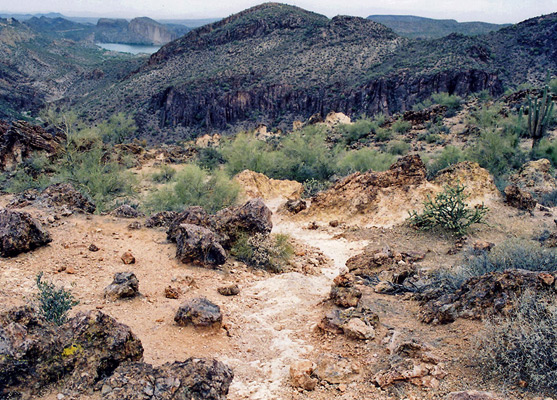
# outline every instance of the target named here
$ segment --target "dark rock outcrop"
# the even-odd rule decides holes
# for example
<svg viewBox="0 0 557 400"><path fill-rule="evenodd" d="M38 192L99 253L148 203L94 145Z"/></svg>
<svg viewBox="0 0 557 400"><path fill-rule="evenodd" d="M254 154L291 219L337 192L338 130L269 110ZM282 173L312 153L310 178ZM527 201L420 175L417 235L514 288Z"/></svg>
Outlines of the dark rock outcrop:
<svg viewBox="0 0 557 400"><path fill-rule="evenodd" d="M199 298L195 298L187 301L179 307L174 319L177 324L181 326L186 326L191 325L195 327L215 327L219 328L222 323L222 315L219 306L206 299L206 298L201 297Z"/></svg>
<svg viewBox="0 0 557 400"><path fill-rule="evenodd" d="M39 222L34 220L28 213L7 210L7 209L0 210L0 256L5 257L10 257L21 253L26 252L45 245L52 241L49 233L43 228Z"/></svg>
<svg viewBox="0 0 557 400"><path fill-rule="evenodd" d="M168 228L174 220L176 220L178 216L178 212L172 211L163 211L152 214L149 218L147 218L144 225L148 228L161 227Z"/></svg>
<svg viewBox="0 0 557 400"><path fill-rule="evenodd" d="M179 232L180 225L185 224L197 225L202 227L209 228L213 225L212 218L201 206L191 206L176 216L172 221L168 227L167 234L167 239L175 242ZM166 220L171 218L171 214L159 217L156 218Z"/></svg>
<svg viewBox="0 0 557 400"><path fill-rule="evenodd" d="M217 235L210 230L201 226L189 224L181 224L178 228L176 243L177 244L176 257L184 263L193 262L199 262L210 265L221 265L225 263L227 258L226 252L219 242Z"/></svg>
<svg viewBox="0 0 557 400"><path fill-rule="evenodd" d="M99 311L81 312L59 327L40 318L31 308L23 307L0 314L0 396L15 397L22 393L34 394L46 385L67 378L65 385L68 389L81 393L91 391L95 383L108 376L121 364L126 361L137 361L142 358L143 348L139 340L128 327Z"/></svg>
<svg viewBox="0 0 557 400"><path fill-rule="evenodd" d="M61 133L51 133L39 126L35 126L23 121L13 121L10 127L4 123L0 124L0 171L12 169L35 152L43 152L47 155L52 155L61 149L61 144L65 139L65 135Z"/></svg>
<svg viewBox="0 0 557 400"><path fill-rule="evenodd" d="M118 218L136 218L144 216L144 214L139 211L131 206L129 205L125 204L118 207L111 212L111 215Z"/></svg>
<svg viewBox="0 0 557 400"><path fill-rule="evenodd" d="M537 202L534 198L531 193L524 191L515 185L509 185L504 189L505 197L505 202L511 206L516 208L520 210L527 211L532 213L536 206Z"/></svg>
<svg viewBox="0 0 557 400"><path fill-rule="evenodd" d="M122 272L114 274L114 278L112 283L104 289L104 297L114 301L121 298L128 298L135 297L139 292L139 281L136 276L133 272Z"/></svg>
<svg viewBox="0 0 557 400"><path fill-rule="evenodd" d="M104 400L156 400L160 399L175 400L225 400L233 377L233 371L222 363L215 360L190 358L183 362L167 363L159 367L154 367L149 364L141 363L129 363L119 366L112 376L103 381L102 391Z"/></svg>
<svg viewBox="0 0 557 400"><path fill-rule="evenodd" d="M556 273L537 272L522 270L509 270L502 272L493 272L477 277L470 278L455 293L444 293L435 289L416 295L417 300L421 300L420 320L426 323L442 324L452 322L458 318L481 319L486 316L500 313L505 314L512 310L516 296L527 290L531 290L538 293L555 291Z"/></svg>
<svg viewBox="0 0 557 400"><path fill-rule="evenodd" d="M64 207L64 206L73 211L91 214L95 211L96 206L81 193L75 189L73 185L69 183L60 183L49 186L41 193L37 199L37 203L52 207Z"/></svg>

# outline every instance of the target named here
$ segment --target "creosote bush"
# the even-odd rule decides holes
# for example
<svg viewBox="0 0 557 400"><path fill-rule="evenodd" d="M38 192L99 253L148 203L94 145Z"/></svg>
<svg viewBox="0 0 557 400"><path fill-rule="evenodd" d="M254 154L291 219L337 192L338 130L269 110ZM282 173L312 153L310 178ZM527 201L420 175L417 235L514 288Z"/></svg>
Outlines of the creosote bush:
<svg viewBox="0 0 557 400"><path fill-rule="evenodd" d="M145 202L145 207L150 211L180 211L189 206L200 206L212 213L234 204L238 196L240 189L239 185L228 177L224 171L215 170L210 174L196 165L191 164L184 167L184 169L176 173L172 180L169 183L149 194Z"/></svg>
<svg viewBox="0 0 557 400"><path fill-rule="evenodd" d="M165 164L160 167L158 171L152 174L151 177L152 180L157 183L166 183L170 181L174 176L176 174L176 170L170 166Z"/></svg>
<svg viewBox="0 0 557 400"><path fill-rule="evenodd" d="M260 268L277 273L283 270L294 251L289 241L290 237L284 234L280 234L266 235L258 233L252 236L241 235L231 249L231 254L241 261L254 268Z"/></svg>
<svg viewBox="0 0 557 400"><path fill-rule="evenodd" d="M67 291L63 288L57 288L53 283L42 281L43 274L41 271L36 278L36 282L39 292L36 297L40 313L47 321L55 323L57 325L62 325L67 319L67 314L72 308L78 304L71 292Z"/></svg>
<svg viewBox="0 0 557 400"><path fill-rule="evenodd" d="M489 209L482 204L473 208L469 208L465 201L468 196L464 192L465 186L457 184L454 186L446 186L443 192L439 193L433 200L429 197L424 203L424 210L420 215L415 211L410 212L409 222L414 226L423 230L430 230L436 228L440 228L448 230L457 236L462 236L466 234L469 227L473 224L482 222Z"/></svg>
<svg viewBox="0 0 557 400"><path fill-rule="evenodd" d="M525 382L527 388L534 391L545 391L549 394L557 391L557 335L555 331L557 324L557 304L552 296L544 296L538 293L525 293L517 299L512 311L509 315L495 318L486 322L484 332L480 335L477 348L480 367L488 376L501 379L512 385L517 385L520 381Z"/></svg>

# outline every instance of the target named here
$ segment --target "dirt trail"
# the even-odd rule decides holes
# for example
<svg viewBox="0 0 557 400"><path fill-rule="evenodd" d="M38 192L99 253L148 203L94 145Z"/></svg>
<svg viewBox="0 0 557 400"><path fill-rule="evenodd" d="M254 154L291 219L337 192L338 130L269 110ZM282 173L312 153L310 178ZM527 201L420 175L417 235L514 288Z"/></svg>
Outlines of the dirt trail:
<svg viewBox="0 0 557 400"><path fill-rule="evenodd" d="M243 315L236 317L233 323L238 324L238 330L249 335L239 336L238 357L231 357L224 354L216 357L229 364L235 370L235 377L230 390L229 399L288 399L286 392L291 391L287 382L290 364L296 360L303 359L304 355L312 351L311 334L322 314L319 303L327 297L330 290L331 281L345 265L346 260L365 246L367 241L348 242L344 239L333 239L333 235L327 233L304 229L300 224L289 221L276 213L276 205L269 201L273 213L273 233L287 233L295 239L320 250L334 261L330 267L322 269L318 275L306 275L296 272L291 272L273 276L244 289L242 293L244 299L251 299L256 301L243 311Z"/></svg>

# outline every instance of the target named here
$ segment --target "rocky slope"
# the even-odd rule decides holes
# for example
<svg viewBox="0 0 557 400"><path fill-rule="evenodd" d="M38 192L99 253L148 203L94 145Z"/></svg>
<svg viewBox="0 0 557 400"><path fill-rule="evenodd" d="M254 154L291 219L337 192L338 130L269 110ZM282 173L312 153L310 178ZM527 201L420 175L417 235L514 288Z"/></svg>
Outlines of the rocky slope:
<svg viewBox="0 0 557 400"><path fill-rule="evenodd" d="M95 29L95 40L103 42L108 42L155 45L162 45L176 39L189 31L189 28L181 25L165 25L146 17L135 18L130 21L123 19L113 19L103 18L99 19Z"/></svg>
<svg viewBox="0 0 557 400"><path fill-rule="evenodd" d="M400 37L384 26L362 18L339 16L332 19L291 6L272 3L266 3L193 31L182 38L167 45L151 57L149 63L103 95L108 99L101 110L90 107L91 98L86 104L87 109L101 114L114 112L132 101L138 104L136 119L143 130L172 132L183 137L188 132L259 123L275 126L298 119L305 119L316 113L324 115L331 111L343 112L352 116L360 114L389 113L408 109L436 92L443 91L463 96L486 89L493 95L502 94L504 85L543 79L546 70L556 65L555 51L557 14L533 19L488 35L473 38L455 34L439 40L415 41Z"/></svg>

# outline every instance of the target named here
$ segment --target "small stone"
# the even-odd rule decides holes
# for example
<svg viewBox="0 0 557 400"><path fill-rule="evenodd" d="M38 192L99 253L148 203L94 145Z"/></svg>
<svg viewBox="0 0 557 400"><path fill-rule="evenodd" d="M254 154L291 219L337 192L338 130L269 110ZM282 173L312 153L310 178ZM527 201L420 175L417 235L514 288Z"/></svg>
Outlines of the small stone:
<svg viewBox="0 0 557 400"><path fill-rule="evenodd" d="M360 372L360 368L351 360L342 356L333 354L322 354L318 359L316 363L315 374L318 378L331 384L349 383L355 380L358 376Z"/></svg>
<svg viewBox="0 0 557 400"><path fill-rule="evenodd" d="M356 307L362 295L361 291L355 287L349 287L333 286L330 293L330 297L336 305L346 308L351 307Z"/></svg>
<svg viewBox="0 0 557 400"><path fill-rule="evenodd" d="M121 298L130 298L136 296L139 292L139 282L137 278L133 272L124 272L120 273L117 273L114 275L114 279L112 283L104 289L104 296L110 300L114 301Z"/></svg>
<svg viewBox="0 0 557 400"><path fill-rule="evenodd" d="M129 265L129 264L133 264L137 261L131 252L126 252L121 256L121 261L122 259L123 263Z"/></svg>
<svg viewBox="0 0 557 400"><path fill-rule="evenodd" d="M88 249L88 250L92 252L96 252L100 250L99 249L95 244L91 244Z"/></svg>
<svg viewBox="0 0 557 400"><path fill-rule="evenodd" d="M375 338L375 331L373 327L368 325L363 321L359 318L352 318L342 327L345 335L351 338L361 340L371 340Z"/></svg>
<svg viewBox="0 0 557 400"><path fill-rule="evenodd" d="M222 323L222 315L219 306L205 298L201 297L187 301L179 307L174 319L179 326L185 326L192 325L196 327L221 327Z"/></svg>
<svg viewBox="0 0 557 400"><path fill-rule="evenodd" d="M130 223L127 228L130 230L137 230L141 229L143 225L142 224L140 221L135 221L131 223Z"/></svg>
<svg viewBox="0 0 557 400"><path fill-rule="evenodd" d="M474 250L474 251L479 252L479 251L488 252L495 246L495 244L490 242L484 241L475 241L472 246Z"/></svg>
<svg viewBox="0 0 557 400"><path fill-rule="evenodd" d="M551 274L542 272L538 274L538 277L542 283L548 286L552 286L553 285L555 281L555 277L552 275Z"/></svg>
<svg viewBox="0 0 557 400"><path fill-rule="evenodd" d="M229 286L220 287L217 289L218 293L224 296L234 296L239 294L240 293L240 289L238 285L234 284Z"/></svg>
<svg viewBox="0 0 557 400"><path fill-rule="evenodd" d="M290 377L292 386L296 388L301 388L301 389L310 391L314 390L317 384L318 380L312 376L314 370L315 364L308 360L301 360L293 363L290 367Z"/></svg>
<svg viewBox="0 0 557 400"><path fill-rule="evenodd" d="M175 288L171 286L169 286L165 288L165 297L171 299L177 299L181 296L182 292L180 288Z"/></svg>
<svg viewBox="0 0 557 400"><path fill-rule="evenodd" d="M69 274L75 274L76 272L76 270L72 267L67 267L65 270L66 273Z"/></svg>
<svg viewBox="0 0 557 400"><path fill-rule="evenodd" d="M337 220L333 220L329 222L329 226L334 227L338 227L339 225L339 221Z"/></svg>

